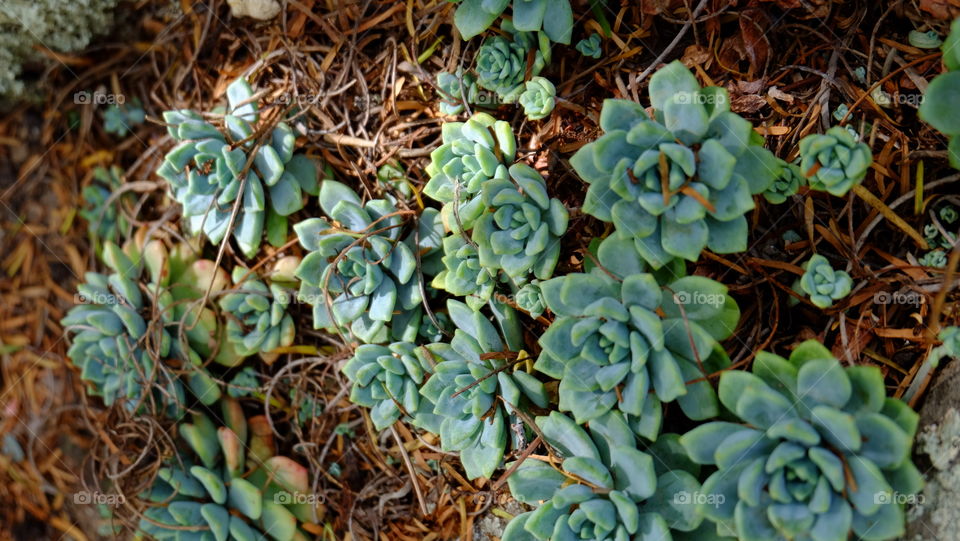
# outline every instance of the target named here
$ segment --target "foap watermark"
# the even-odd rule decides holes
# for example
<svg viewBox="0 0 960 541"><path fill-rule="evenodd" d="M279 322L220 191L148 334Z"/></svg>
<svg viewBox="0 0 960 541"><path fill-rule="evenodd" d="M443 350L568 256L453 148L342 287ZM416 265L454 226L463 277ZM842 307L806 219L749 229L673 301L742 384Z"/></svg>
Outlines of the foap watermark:
<svg viewBox="0 0 960 541"><path fill-rule="evenodd" d="M710 505L716 507L724 504L726 499L724 494L709 493L680 491L674 494L673 503L680 505Z"/></svg>
<svg viewBox="0 0 960 541"><path fill-rule="evenodd" d="M884 305L908 305L918 307L924 302L924 296L916 291L896 292L891 292L881 291L874 294L873 299L875 304Z"/></svg>
<svg viewBox="0 0 960 541"><path fill-rule="evenodd" d="M76 105L85 105L89 104L98 105L123 105L126 101L124 94L116 94L99 91L92 92L85 90L74 92L73 100Z"/></svg>
<svg viewBox="0 0 960 541"><path fill-rule="evenodd" d="M880 505L890 504L903 505L924 505L926 501L924 494L905 494L898 492L883 491L874 493L874 503Z"/></svg>
<svg viewBox="0 0 960 541"><path fill-rule="evenodd" d="M674 95L675 101L680 104L718 105L722 105L726 104L728 100L727 96L723 93L684 92L680 92Z"/></svg>
<svg viewBox="0 0 960 541"><path fill-rule="evenodd" d="M73 494L73 503L77 505L104 505L116 507L124 504L126 500L122 494L106 494L98 492L80 491Z"/></svg>
<svg viewBox="0 0 960 541"><path fill-rule="evenodd" d="M275 493L273 499L274 503L280 505L310 505L315 506L323 502L323 498L319 494L295 492L290 492L281 490Z"/></svg>
<svg viewBox="0 0 960 541"><path fill-rule="evenodd" d="M719 293L706 293L698 291L676 291L673 295L673 300L676 304L685 305L707 305L715 307L722 306L726 301L726 295Z"/></svg>
<svg viewBox="0 0 960 541"><path fill-rule="evenodd" d="M115 305L123 302L120 297L112 293L100 292L79 292L74 295L74 303L77 304Z"/></svg>

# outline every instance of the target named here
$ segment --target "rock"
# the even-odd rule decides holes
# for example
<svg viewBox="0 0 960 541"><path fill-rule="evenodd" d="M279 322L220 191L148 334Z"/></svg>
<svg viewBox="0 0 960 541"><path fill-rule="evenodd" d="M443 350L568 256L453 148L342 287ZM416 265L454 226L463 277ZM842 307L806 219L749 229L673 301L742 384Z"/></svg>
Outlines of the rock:
<svg viewBox="0 0 960 541"><path fill-rule="evenodd" d="M249 17L260 20L269 20L277 16L281 10L281 6L277 0L226 0L231 8L232 15L235 17Z"/></svg>

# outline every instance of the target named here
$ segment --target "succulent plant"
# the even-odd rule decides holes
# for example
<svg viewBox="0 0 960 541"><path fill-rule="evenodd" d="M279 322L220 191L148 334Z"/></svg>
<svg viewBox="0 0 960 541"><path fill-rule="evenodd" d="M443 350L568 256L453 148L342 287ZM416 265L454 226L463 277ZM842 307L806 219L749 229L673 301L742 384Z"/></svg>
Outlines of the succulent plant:
<svg viewBox="0 0 960 541"><path fill-rule="evenodd" d="M377 171L377 182L384 188L394 190L405 197L411 197L413 193L412 187L402 166L388 162L381 166Z"/></svg>
<svg viewBox="0 0 960 541"><path fill-rule="evenodd" d="M546 309L546 305L543 296L539 280L534 279L518 289L515 295L515 301L518 307L528 313L531 317L536 318L543 314Z"/></svg>
<svg viewBox="0 0 960 541"><path fill-rule="evenodd" d="M587 38L580 40L574 48L584 56L596 59L598 59L602 56L601 37L599 34L594 33Z"/></svg>
<svg viewBox="0 0 960 541"><path fill-rule="evenodd" d="M956 137L960 132L960 117L954 105L960 97L960 21L955 20L952 24L950 33L941 48L943 52L942 60L948 71L937 76L931 81L924 94L923 99L918 111L920 118L948 137L949 141L947 148L949 160L952 167L960 170L960 138Z"/></svg>
<svg viewBox="0 0 960 541"><path fill-rule="evenodd" d="M851 529L859 539L886 540L903 535L904 519L902 499L893 495L914 495L922 486L922 477L910 460L911 445L919 417L904 402L886 397L883 376L878 368L870 366L842 366L822 344L811 340L797 346L788 359L760 351L750 371L724 371L719 384L719 399L735 417L735 422L719 421L702 424L681 437L680 441L694 462L718 467L703 483L702 493L716 496L717 505L700 505L701 512L718 526L718 531L745 541L803 540L846 541Z"/></svg>
<svg viewBox="0 0 960 541"><path fill-rule="evenodd" d="M474 309L478 309L488 302L494 292L497 279L496 271L485 268L481 265L476 244L464 234L453 234L446 237L442 240L443 253L442 260L444 267L433 279L431 286L435 288L444 290L456 296L463 297L467 305Z"/></svg>
<svg viewBox="0 0 960 541"><path fill-rule="evenodd" d="M614 408L646 422L640 433L649 439L655 439L661 420L660 403L676 400L686 415L693 419L706 419L719 413L715 393L707 380L686 384L729 365L729 360L717 342L731 335L739 320L739 309L722 284L701 276L671 278L645 273L643 263L629 239L607 237L598 250L601 267L586 273L574 273L542 282L540 286L546 305L557 316L538 341L543 349L535 366L537 370L559 381L559 410L572 412L578 423L590 422Z"/></svg>
<svg viewBox="0 0 960 541"><path fill-rule="evenodd" d="M255 136L259 116L256 103L252 102L253 92L246 80L240 78L228 87L229 113L223 117L223 131L197 113L189 110L166 111L163 116L168 125L168 132L178 144L167 154L157 173L169 183L173 197L181 204L190 231L196 234L202 231L212 243L219 244L225 236L235 207L239 205L233 233L241 252L249 259L257 253L265 228L270 240L286 241L287 217L303 207L303 191L314 196L318 193L317 168L313 161L302 154L294 155L296 137L288 124L281 122L274 127L268 140L258 141Z"/></svg>
<svg viewBox="0 0 960 541"><path fill-rule="evenodd" d="M130 131L132 126L138 125L144 122L145 118L145 112L139 99L135 99L129 104L117 104L108 106L103 113L104 127L104 131L118 136L123 138Z"/></svg>
<svg viewBox="0 0 960 541"><path fill-rule="evenodd" d="M194 413L191 423L182 423L178 426L180 437L187 446L163 467L146 495L146 499L157 505L147 508L139 525L140 531L157 539L206 539L222 541L258 541L269 537L277 541L304 541L309 538L297 527L301 524L314 522L314 505L310 502L303 503L310 491L307 468L288 458L276 455L270 427L264 415L246 419L238 402L225 398L221 400L224 425L219 427L204 413Z"/></svg>
<svg viewBox="0 0 960 541"><path fill-rule="evenodd" d="M439 248L443 232L436 209L424 209L415 228L403 236L405 222L404 215L412 211L398 211L392 199L377 199L363 203L354 191L342 183L326 179L320 189L320 205L330 220L312 217L293 226L301 244L308 252L295 272L301 282L299 298L313 306L314 329L347 330L364 343L381 343L391 341L413 341L419 329L422 300L418 264Z"/></svg>
<svg viewBox="0 0 960 541"><path fill-rule="evenodd" d="M928 252L922 257L918 261L919 264L926 267L937 268L944 268L948 262L947 253L940 249L936 249Z"/></svg>
<svg viewBox="0 0 960 541"><path fill-rule="evenodd" d="M212 403L221 395L218 386L203 369L201 359L191 346L178 339L177 324L172 307L177 299L170 292L155 284L142 290L139 281L143 266L129 257L113 242L104 244L103 260L113 272L109 275L92 272L85 273L85 283L78 286L78 298L82 303L72 307L61 322L67 332L73 332L68 356L77 367L90 395L101 397L107 406L121 401L130 412L152 410L170 417L180 417L185 403L185 393L180 378L166 364L170 360L182 371L189 386L203 403ZM148 317L159 313L159 321L148 323Z"/></svg>
<svg viewBox="0 0 960 541"><path fill-rule="evenodd" d="M546 190L546 183L538 172L526 164L517 163L509 167L509 180L493 180L484 184L481 190L481 197L485 210L473 226L472 239L477 246L480 265L486 269L501 269L517 283L524 283L531 272L539 279L545 279L551 276L558 260L560 247L559 238L567 229L569 213L560 201L549 197Z"/></svg>
<svg viewBox="0 0 960 541"><path fill-rule="evenodd" d="M447 343L438 342L423 346L423 359L433 363L432 374L420 390L422 397L431 404L435 419L424 417L417 419L421 426L440 435L443 451L458 451L468 478L490 477L495 469L501 465L507 445L508 426L515 407L524 408L528 402L544 408L549 402L542 382L518 367L508 351L519 351L520 343L519 329L513 309L502 305L497 308L503 316L498 319L504 337L487 317L458 301L450 299L447 304L449 316L456 326L453 338ZM420 403L420 409L430 411L431 405Z"/></svg>
<svg viewBox="0 0 960 541"><path fill-rule="evenodd" d="M852 287L852 280L847 272L834 270L828 260L819 254L815 254L803 266L805 271L800 280L800 286L803 292L810 296L811 303L820 308L827 308L833 305L833 301L841 299L848 295Z"/></svg>
<svg viewBox="0 0 960 541"><path fill-rule="evenodd" d="M527 58L529 51L534 50L530 74L534 76L538 75L551 58L549 41L541 34L536 36L526 32L519 32L507 21L501 27L510 38L499 35L487 38L477 52L474 69L479 87L495 92L503 103L513 103L524 90L524 78L527 71Z"/></svg>
<svg viewBox="0 0 960 541"><path fill-rule="evenodd" d="M261 385L259 377L255 369L250 366L245 366L231 379L228 385L227 392L230 397L237 398L252 396L260 389Z"/></svg>
<svg viewBox="0 0 960 541"><path fill-rule="evenodd" d="M226 327L226 337L233 345L234 349L239 355L247 356L259 353L268 354L279 347L286 347L293 343L295 328L292 316L285 311L292 300L293 294L278 284L266 285L247 269L241 266L235 266L232 272L232 278L235 288L220 299L220 305L227 316Z"/></svg>
<svg viewBox="0 0 960 541"><path fill-rule="evenodd" d="M513 0L512 21L518 30L533 32L542 30L552 41L569 45L571 39L573 23L572 9L568 0ZM463 39L467 40L485 31L502 13L510 2L506 0L463 0L456 10L454 21ZM448 0L456 3L461 0Z"/></svg>
<svg viewBox="0 0 960 541"><path fill-rule="evenodd" d="M555 106L556 92L556 88L550 81L545 78L537 76L526 82L524 92L519 95L519 102L524 110L526 117L531 120L537 120L545 118L550 115Z"/></svg>
<svg viewBox="0 0 960 541"><path fill-rule="evenodd" d="M801 171L807 178L811 189L828 192L836 196L844 196L853 186L862 182L872 162L872 152L865 143L858 142L847 129L838 126L829 129L825 134L811 134L800 140Z"/></svg>
<svg viewBox="0 0 960 541"><path fill-rule="evenodd" d="M952 224L956 222L960 217L960 212L958 212L957 208L951 205L946 205L941 207L938 214L939 214L940 219L948 224Z"/></svg>
<svg viewBox="0 0 960 541"><path fill-rule="evenodd" d="M421 411L420 387L432 367L424 360L414 344L407 342L396 342L387 346L367 344L358 347L351 358L341 369L353 384L350 396L352 402L370 408L370 415L376 429L383 430L401 418L412 420L430 413Z"/></svg>
<svg viewBox="0 0 960 541"><path fill-rule="evenodd" d="M103 167L96 167L93 171L93 181L80 192L84 203L77 213L88 222L88 234L96 252L101 253L103 242L108 241L116 243L126 233L129 226L129 222L120 210L122 195L111 201L113 194L121 187L123 171L119 166L112 166L108 169Z"/></svg>
<svg viewBox="0 0 960 541"><path fill-rule="evenodd" d="M637 540L645 541L713 538L700 528L703 518L692 506L683 501L683 496L697 494L701 488L697 478L699 467L688 462L689 471L638 449L636 439L623 415L615 410L591 422L589 433L569 418L557 412L536 419L545 440L561 454L559 468L545 461L531 458L524 461L508 479L512 495L521 502L532 504L545 500L537 509L518 516L509 523L503 534L503 541L549 541L587 539L601 541Z"/></svg>
<svg viewBox="0 0 960 541"><path fill-rule="evenodd" d="M437 75L437 85L441 98L439 105L440 112L445 115L458 115L464 111L464 102L472 104L477 103L480 92L476 80L476 76L459 68L455 73L441 72Z"/></svg>
<svg viewBox="0 0 960 541"><path fill-rule="evenodd" d="M442 128L442 145L432 152L430 162L425 169L430 179L422 191L428 196L445 205L442 212L443 222L448 230L465 231L473 227L473 223L482 213L484 209L479 193L483 185L493 179L505 180L509 178L508 167L514 162L516 155L516 142L510 123L499 121L487 113L476 113L465 122L443 123Z"/></svg>
<svg viewBox="0 0 960 541"><path fill-rule="evenodd" d="M763 194L764 198L771 203L778 204L785 202L788 198L796 194L800 186L806 185L806 180L803 176L799 166L781 161L782 170L780 174Z"/></svg>
<svg viewBox="0 0 960 541"><path fill-rule="evenodd" d="M650 119L640 103L619 99L607 99L603 105L599 121L605 135L582 147L569 161L583 180L590 184L582 210L604 221L614 223L617 236L634 239L638 250L655 269L675 258L696 260L705 247L719 253L743 252L747 246L747 221L743 214L755 207L752 195L765 192L780 174L780 161L762 146L763 141L747 121L729 110L729 99L725 90L717 87L701 88L693 74L677 60L653 74L649 86L655 119Z"/></svg>

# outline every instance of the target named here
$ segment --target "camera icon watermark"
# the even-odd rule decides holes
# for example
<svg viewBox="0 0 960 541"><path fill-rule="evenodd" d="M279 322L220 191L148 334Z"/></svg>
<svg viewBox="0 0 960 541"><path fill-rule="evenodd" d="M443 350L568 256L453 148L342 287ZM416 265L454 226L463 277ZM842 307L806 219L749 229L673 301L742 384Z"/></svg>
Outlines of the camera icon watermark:
<svg viewBox="0 0 960 541"><path fill-rule="evenodd" d="M874 493L874 503L880 505L892 504L901 505L909 505L913 506L918 505L924 505L926 501L924 494L906 494L895 492L882 491L880 492Z"/></svg>
<svg viewBox="0 0 960 541"><path fill-rule="evenodd" d="M81 105L86 105L90 104L97 105L123 105L126 101L124 94L115 94L98 91L93 92L82 90L74 93L73 98L74 104Z"/></svg>
<svg viewBox="0 0 960 541"><path fill-rule="evenodd" d="M693 292L687 291L678 291L673 293L673 300L675 304L682 305L707 305L715 307L721 307L726 301L726 295L717 293L705 293L697 291Z"/></svg>
<svg viewBox="0 0 960 541"><path fill-rule="evenodd" d="M702 493L698 491L692 492L684 491L680 491L674 494L673 503L679 505L709 505L717 507L725 503L726 497L722 494L706 493Z"/></svg>
<svg viewBox="0 0 960 541"><path fill-rule="evenodd" d="M116 507L125 503L125 497L121 494L105 494L98 492L79 491L73 494L73 503L77 505L104 505Z"/></svg>
<svg viewBox="0 0 960 541"><path fill-rule="evenodd" d="M322 497L317 494L295 492L291 492L280 490L274 494L273 499L274 503L280 505L310 505L315 506L322 503Z"/></svg>
<svg viewBox="0 0 960 541"><path fill-rule="evenodd" d="M885 305L907 305L917 307L921 306L924 301L924 296L917 292L912 291L904 292L891 292L881 291L874 294L873 298L874 304Z"/></svg>

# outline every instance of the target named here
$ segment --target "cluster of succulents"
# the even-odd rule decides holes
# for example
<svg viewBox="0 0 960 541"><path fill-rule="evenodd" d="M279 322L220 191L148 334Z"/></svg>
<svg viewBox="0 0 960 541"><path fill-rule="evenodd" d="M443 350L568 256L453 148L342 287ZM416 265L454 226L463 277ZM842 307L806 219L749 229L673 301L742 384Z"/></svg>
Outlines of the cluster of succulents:
<svg viewBox="0 0 960 541"><path fill-rule="evenodd" d="M399 210L391 198L370 200L364 203L350 187L336 181L325 180L319 190L319 204L328 218L309 218L294 225L300 244L307 252L294 273L301 281L299 299L313 306L314 328L347 333L365 343L384 343L392 340L413 341L419 332L422 316L421 274L429 269L423 269L439 251L443 230L438 211L425 208L414 227L407 227L406 213Z"/></svg>
<svg viewBox="0 0 960 541"><path fill-rule="evenodd" d="M178 275L174 274L169 283L154 279L149 286L141 289L140 278L146 264L168 275L171 267L185 262L173 262L160 241L151 241L143 252L146 263L137 254L133 259L113 242L104 244L103 261L112 271L110 275L93 272L86 273L84 282L78 286L78 303L60 322L72 336L68 356L77 367L90 395L100 397L107 406L120 402L130 412L152 411L174 418L182 415L186 399L181 373L187 385L201 402L209 404L220 397L219 387L205 371L195 347L202 347L205 327L199 325L190 340L181 340L179 330L189 314L183 313L180 319L173 307L184 300L178 289L166 286L177 283Z"/></svg>
<svg viewBox="0 0 960 541"><path fill-rule="evenodd" d="M123 213L121 206L123 195L113 196L122 184L123 170L115 165L109 168L97 167L93 170L93 181L82 190L81 195L83 203L77 214L88 222L88 235L95 249L99 253L102 248L103 243L107 241L116 243L126 234L129 227L129 222Z"/></svg>
<svg viewBox="0 0 960 541"><path fill-rule="evenodd" d="M232 233L241 252L248 258L256 255L265 231L270 242L281 244L286 241L287 217L303 207L303 193L317 195L319 189L316 163L302 154L294 154L296 137L292 128L286 122L278 122L265 137L258 137L260 117L252 89L247 81L241 78L235 81L227 88L228 110L222 117L222 128L205 119L203 115L190 110L174 110L163 113L169 134L178 144L167 153L156 173L169 183L171 194L182 206L188 229L195 234L203 232L212 244L220 244L232 227Z"/></svg>
<svg viewBox="0 0 960 541"><path fill-rule="evenodd" d="M702 493L718 495L718 505L700 505L700 512L718 526L718 533L750 541L792 539L847 540L849 530L862 539L892 539L904 533L904 503L898 495L915 494L922 486L922 477L909 458L919 416L900 400L887 397L880 369L867 366L843 367L821 343L809 340L796 347L788 359L766 352L758 353L751 371L727 371L720 377L719 400L733 416L733 421L715 421L698 426L679 439L692 461L718 468L703 482Z"/></svg>
<svg viewBox="0 0 960 541"><path fill-rule="evenodd" d="M548 117L555 107L556 95L556 88L550 81L542 77L534 77L525 83L525 91L519 95L519 102L522 107L527 118L531 120L538 120Z"/></svg>
<svg viewBox="0 0 960 541"><path fill-rule="evenodd" d="M651 119L640 103L619 99L609 99L604 102L600 117L601 137L585 145L571 158L570 163L581 178L590 184L582 210L606 222L613 222L618 236L634 239L637 249L653 267L658 268L676 257L694 261L705 247L719 253L741 252L747 248L747 222L744 214L755 206L752 195L765 192L781 173L781 161L763 147L763 142L749 122L729 110L730 100L725 90L717 87L701 88L693 74L676 60L655 73L650 79L649 90L655 115Z"/></svg>
<svg viewBox="0 0 960 541"><path fill-rule="evenodd" d="M551 48L549 40L542 33L536 34L516 30L515 26L505 21L501 28L507 36L497 35L485 39L477 53L474 64L474 72L476 76L476 84L481 88L494 92L503 103L514 103L524 90L524 79L528 70L528 55L533 50L533 61L529 69L531 76L537 76L551 60Z"/></svg>
<svg viewBox="0 0 960 541"><path fill-rule="evenodd" d="M193 414L191 423L182 422L178 426L180 438L186 447L160 469L157 477L145 496L153 505L146 509L139 524L140 531L157 539L208 539L240 541L257 541L269 537L277 541L304 541L309 538L299 527L304 524L315 523L322 509L309 499L308 469L287 457L277 455L272 432L265 416L258 416L247 419L239 403L225 397L220 401L223 423L220 427L206 414L199 412Z"/></svg>
<svg viewBox="0 0 960 541"><path fill-rule="evenodd" d="M518 30L531 32L542 31L554 42L566 44L570 44L573 25L573 15L569 0L513 0L512 5L512 21ZM469 39L480 34L489 28L511 2L507 0L447 0L453 2L460 2L454 16L454 22L463 39Z"/></svg>
<svg viewBox="0 0 960 541"><path fill-rule="evenodd" d="M279 284L273 283L267 286L247 269L237 265L232 272L233 290L223 296L220 300L220 306L227 318L226 325L226 337L239 355L246 356L258 353L269 354L279 347L285 347L292 344L295 333L295 326L291 315L287 313L287 308L293 299L293 294Z"/></svg>
<svg viewBox="0 0 960 541"><path fill-rule="evenodd" d="M943 43L941 48L943 52L942 61L948 71L935 77L930 83L925 92L918 113L920 118L948 137L949 141L947 148L950 163L955 169L960 169L960 137L960 116L954 106L960 94L960 18L952 23L950 34Z"/></svg>
<svg viewBox="0 0 960 541"><path fill-rule="evenodd" d="M814 190L825 191L836 196L843 196L854 186L862 182L872 162L872 153L868 145L857 141L855 137L847 128L836 126L829 129L823 134L814 134L804 137L799 144L801 159L800 169L803 175L807 179L809 187Z"/></svg>
<svg viewBox="0 0 960 541"><path fill-rule="evenodd" d="M799 284L801 291L809 296L812 303L819 308L828 308L836 301L846 297L850 292L853 284L852 279L845 271L835 270L824 256L815 253L803 266L804 272L800 279Z"/></svg>

